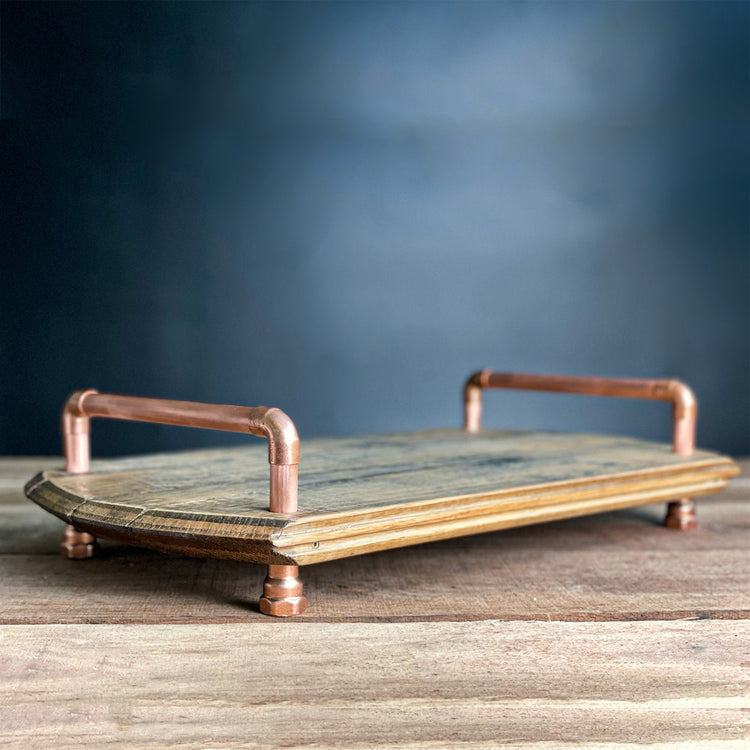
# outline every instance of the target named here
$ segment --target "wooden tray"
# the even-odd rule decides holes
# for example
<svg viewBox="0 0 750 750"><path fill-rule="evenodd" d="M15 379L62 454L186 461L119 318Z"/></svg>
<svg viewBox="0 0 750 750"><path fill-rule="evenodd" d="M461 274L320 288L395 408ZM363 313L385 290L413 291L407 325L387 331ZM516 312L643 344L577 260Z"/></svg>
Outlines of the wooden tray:
<svg viewBox="0 0 750 750"><path fill-rule="evenodd" d="M63 555L77 560L95 555L97 536L178 554L256 562L270 566L260 604L265 613L283 616L301 613L306 606L297 566L401 546L668 500L667 526L681 530L696 527L692 497L721 490L738 469L728 457L693 449L696 406L691 390L679 382L513 375L485 372L472 375L465 389L465 428L346 438L306 439L298 480L299 442L292 421L278 409L217 406L79 392L69 398L63 414L67 471L43 471L26 485L29 498L68 523L62 546ZM673 446L618 437L558 433L481 430L481 393L491 387L526 388L670 400L676 421ZM261 445L103 460L89 467L88 448L89 418L102 416L252 432L269 438L268 455Z"/></svg>

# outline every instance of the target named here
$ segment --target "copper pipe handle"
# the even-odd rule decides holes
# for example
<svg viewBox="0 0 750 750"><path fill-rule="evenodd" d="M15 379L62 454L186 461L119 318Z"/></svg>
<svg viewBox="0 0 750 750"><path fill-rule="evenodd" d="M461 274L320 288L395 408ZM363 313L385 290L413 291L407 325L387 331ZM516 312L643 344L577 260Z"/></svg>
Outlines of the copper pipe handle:
<svg viewBox="0 0 750 750"><path fill-rule="evenodd" d="M90 418L100 417L248 433L267 438L270 469L270 511L282 513L292 513L297 511L297 486L299 455L299 437L292 421L281 409L265 407L245 407L101 394L93 389L74 392L66 401L62 414L63 445L67 471L73 473L89 472L90 458Z"/></svg>
<svg viewBox="0 0 750 750"><path fill-rule="evenodd" d="M464 429L470 432L481 431L482 407L482 391L488 388L499 388L532 390L630 398L653 399L667 401L673 403L673 445L675 453L687 455L694 451L697 414L697 401L693 392L686 384L674 379L639 379L542 375L494 372L489 369L472 374L466 383L464 391Z"/></svg>

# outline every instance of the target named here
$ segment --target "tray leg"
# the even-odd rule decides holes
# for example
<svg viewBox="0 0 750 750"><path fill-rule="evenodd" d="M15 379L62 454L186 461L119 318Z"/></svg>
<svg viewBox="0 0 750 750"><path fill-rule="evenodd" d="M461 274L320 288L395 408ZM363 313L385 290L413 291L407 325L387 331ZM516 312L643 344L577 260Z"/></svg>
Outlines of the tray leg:
<svg viewBox="0 0 750 750"><path fill-rule="evenodd" d="M697 528L697 522L695 512L695 505L692 499L688 498L682 498L681 500L668 503L667 512L664 523L668 528L679 530L693 530Z"/></svg>
<svg viewBox="0 0 750 750"><path fill-rule="evenodd" d="M306 609L306 598L303 592L303 585L298 576L299 568L295 565L269 565L267 576L263 585L263 595L259 602L261 612L268 615L280 617L286 617L301 614Z"/></svg>
<svg viewBox="0 0 750 750"><path fill-rule="evenodd" d="M79 531L73 525L67 524L64 532L60 547L61 555L67 559L86 559L94 557L97 552L98 546L96 542L96 537L86 532Z"/></svg>

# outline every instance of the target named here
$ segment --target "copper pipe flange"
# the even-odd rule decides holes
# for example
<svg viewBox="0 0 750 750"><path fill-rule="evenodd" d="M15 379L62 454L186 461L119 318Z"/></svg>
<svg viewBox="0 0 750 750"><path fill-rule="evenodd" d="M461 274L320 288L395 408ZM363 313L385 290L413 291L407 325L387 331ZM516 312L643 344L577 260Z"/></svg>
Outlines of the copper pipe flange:
<svg viewBox="0 0 750 750"><path fill-rule="evenodd" d="M86 532L79 531L73 526L69 524L65 528L60 546L61 554L63 558L74 560L92 558L97 554L98 548L96 537Z"/></svg>
<svg viewBox="0 0 750 750"><path fill-rule="evenodd" d="M695 530L697 527L697 521L695 511L695 505L691 499L686 498L678 501L668 503L667 513L665 518L664 525L669 528L684 531Z"/></svg>
<svg viewBox="0 0 750 750"><path fill-rule="evenodd" d="M302 614L306 607L306 598L303 593L303 585L298 576L299 571L298 566L290 565L269 565L268 574L263 585L263 595L259 602L260 611L264 614L279 617L287 617Z"/></svg>

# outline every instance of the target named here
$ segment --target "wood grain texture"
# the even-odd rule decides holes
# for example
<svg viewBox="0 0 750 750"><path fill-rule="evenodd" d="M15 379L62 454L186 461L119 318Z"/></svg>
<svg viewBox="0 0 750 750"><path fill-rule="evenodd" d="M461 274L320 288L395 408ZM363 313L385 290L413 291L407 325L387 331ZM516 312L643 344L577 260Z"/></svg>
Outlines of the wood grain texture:
<svg viewBox="0 0 750 750"><path fill-rule="evenodd" d="M661 527L662 507L650 506L445 541L309 566L303 570L310 607L303 618L316 621L503 620L629 620L695 618L748 618L750 610L750 479L741 475L723 493L698 503L699 530L685 534ZM256 605L265 571L259 566L228 561L187 559L105 542L101 558L77 563L59 558L58 548L62 523L23 498L19 476L15 493L0 505L0 623L108 623L262 622Z"/></svg>
<svg viewBox="0 0 750 750"><path fill-rule="evenodd" d="M730 459L702 450L688 457L673 454L670 446L625 438L557 433L490 431L472 434L459 430L439 430L416 433L310 440L304 444L300 474L300 512L290 516L267 511L267 467L264 453L257 446L100 461L91 473L78 475L46 470L28 484L27 492L35 502L81 529L100 536L181 554L256 562L311 564L391 548L715 492L737 471Z"/></svg>
<svg viewBox="0 0 750 750"><path fill-rule="evenodd" d="M444 747L612 750L745 750L750 744L749 682L750 480L745 473L720 494L697 503L701 525L696 533L673 532L661 527L662 508L650 506L433 543L310 566L304 571L312 601L308 614L293 622L265 619L254 608L264 571L258 566L228 561L179 558L105 542L103 558L75 563L58 558L61 521L26 500L21 487L31 473L60 459L0 459L0 617L5 622L41 624L0 625L0 747L14 750L93 747L184 748L389 748L427 750Z"/></svg>
<svg viewBox="0 0 750 750"><path fill-rule="evenodd" d="M267 623L256 625L186 625L148 628L148 638L140 626L49 626L0 628L0 746L11 748L83 747L198 748L253 747L325 748L556 747L598 748L639 746L674 748L718 747L743 749L750 740L750 622L596 623L488 623L345 624Z"/></svg>

